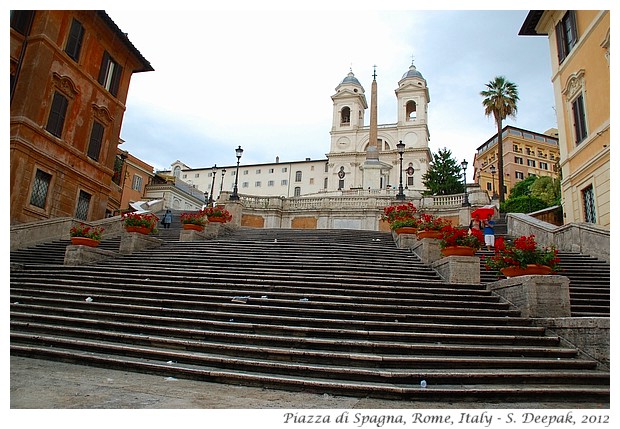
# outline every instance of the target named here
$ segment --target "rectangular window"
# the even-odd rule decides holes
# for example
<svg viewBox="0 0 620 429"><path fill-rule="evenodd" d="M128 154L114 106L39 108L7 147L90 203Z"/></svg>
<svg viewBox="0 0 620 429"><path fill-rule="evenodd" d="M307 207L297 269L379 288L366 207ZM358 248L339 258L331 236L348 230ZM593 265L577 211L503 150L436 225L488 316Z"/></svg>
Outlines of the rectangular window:
<svg viewBox="0 0 620 429"><path fill-rule="evenodd" d="M256 181L255 183L255 187L261 187L261 181Z"/></svg>
<svg viewBox="0 0 620 429"><path fill-rule="evenodd" d="M490 191L492 190L492 184L489 182L487 182L486 185L487 190Z"/></svg>
<svg viewBox="0 0 620 429"><path fill-rule="evenodd" d="M314 178L310 178L309 184L312 185L314 184Z"/></svg>
<svg viewBox="0 0 620 429"><path fill-rule="evenodd" d="M122 67L111 57L107 51L105 51L103 56L98 79L98 82L114 96L116 96L119 88L122 71Z"/></svg>
<svg viewBox="0 0 620 429"><path fill-rule="evenodd" d="M513 146L513 151L515 152L519 152L519 146L515 144Z"/></svg>
<svg viewBox="0 0 620 429"><path fill-rule="evenodd" d="M523 162L523 158L521 157L514 157L514 162L517 164L521 164L522 166Z"/></svg>
<svg viewBox="0 0 620 429"><path fill-rule="evenodd" d="M521 172L517 172L519 171L515 172L515 178L518 179L522 179L524 178L524 174Z"/></svg>
<svg viewBox="0 0 620 429"><path fill-rule="evenodd" d="M44 171L38 169L35 176L30 200L30 204L40 208L45 209L46 205L46 201L49 190L50 185L52 176Z"/></svg>
<svg viewBox="0 0 620 429"><path fill-rule="evenodd" d="M29 35L31 27L35 12L31 10L10 10L10 27L19 33L25 36Z"/></svg>
<svg viewBox="0 0 620 429"><path fill-rule="evenodd" d="M249 186L249 182L243 182L242 184L242 188L248 188Z"/></svg>
<svg viewBox="0 0 620 429"><path fill-rule="evenodd" d="M89 208L91 197L91 195L84 191L80 189L76 211L75 218L82 220L87 220L88 216Z"/></svg>
<svg viewBox="0 0 620 429"><path fill-rule="evenodd" d="M283 179L282 181L281 179L281 186L286 186L288 185L288 181L287 179Z"/></svg>
<svg viewBox="0 0 620 429"><path fill-rule="evenodd" d="M587 133L585 113L583 98L583 96L581 93L572 103L573 119L574 123L575 141L576 145L580 143L587 137Z"/></svg>
<svg viewBox="0 0 620 429"><path fill-rule="evenodd" d="M65 51L71 58L77 62L79 59L84 33L84 29L81 23L75 19L73 19L65 48Z"/></svg>
<svg viewBox="0 0 620 429"><path fill-rule="evenodd" d="M243 173L244 175L248 175L249 174L249 170L244 170Z"/></svg>
<svg viewBox="0 0 620 429"><path fill-rule="evenodd" d="M261 169L256 169L256 173L254 174L261 174Z"/></svg>
<svg viewBox="0 0 620 429"><path fill-rule="evenodd" d="M582 191L584 206L584 218L585 222L596 223L596 212L595 207L594 194L592 184Z"/></svg>
<svg viewBox="0 0 620 429"><path fill-rule="evenodd" d="M90 138L87 155L92 159L96 161L99 159L102 143L103 141L104 129L103 125L96 121L94 121L92 126Z"/></svg>
<svg viewBox="0 0 620 429"><path fill-rule="evenodd" d="M539 168L541 169L548 170L548 164L545 162L539 162Z"/></svg>
<svg viewBox="0 0 620 429"><path fill-rule="evenodd" d="M68 107L68 99L59 92L55 92L53 97L51 109L49 114L48 121L45 129L55 136L61 138L67 109Z"/></svg>
<svg viewBox="0 0 620 429"><path fill-rule="evenodd" d="M535 160L527 159L527 165L530 167L536 167L536 162Z"/></svg>
<svg viewBox="0 0 620 429"><path fill-rule="evenodd" d="M282 170L283 173L286 173L287 171L287 167L283 167Z"/></svg>
<svg viewBox="0 0 620 429"><path fill-rule="evenodd" d="M558 23L555 28L559 63L562 63L572 50L577 42L577 33L575 11L569 10Z"/></svg>
<svg viewBox="0 0 620 429"><path fill-rule="evenodd" d="M199 173L195 173L195 178L199 178Z"/></svg>
<svg viewBox="0 0 620 429"><path fill-rule="evenodd" d="M269 171L270 174L273 174L274 172L274 168L270 168Z"/></svg>
<svg viewBox="0 0 620 429"><path fill-rule="evenodd" d="M276 183L272 180L269 180L268 183L268 187L273 187L275 184Z"/></svg>
<svg viewBox="0 0 620 429"><path fill-rule="evenodd" d="M141 176L135 175L134 175L132 183L132 189L141 192L142 190L143 179Z"/></svg>
<svg viewBox="0 0 620 429"><path fill-rule="evenodd" d="M186 179L187 178L187 174L183 174L183 179Z"/></svg>
<svg viewBox="0 0 620 429"><path fill-rule="evenodd" d="M414 182L414 177L412 176L407 176L407 181L406 185L409 186L413 186Z"/></svg>

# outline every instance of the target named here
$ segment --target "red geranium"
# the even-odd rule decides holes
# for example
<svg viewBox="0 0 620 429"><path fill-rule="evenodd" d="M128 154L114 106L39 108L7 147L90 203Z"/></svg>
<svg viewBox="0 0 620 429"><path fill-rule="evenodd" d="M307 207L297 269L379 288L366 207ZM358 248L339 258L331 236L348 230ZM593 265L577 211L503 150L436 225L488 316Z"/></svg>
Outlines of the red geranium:
<svg viewBox="0 0 620 429"><path fill-rule="evenodd" d="M558 251L553 246L541 247L537 245L534 234L527 236L522 236L514 240L514 243L506 245L502 238L495 241L495 254L491 257L487 257L485 261L487 270L491 270L499 271L503 268L517 266L517 267L526 268L528 264L535 264L547 266L551 268L556 273L559 269L559 265Z"/></svg>
<svg viewBox="0 0 620 429"><path fill-rule="evenodd" d="M484 243L484 236L481 230L472 230L470 233L467 228L462 228L454 227L450 225L442 227L441 231L443 235L440 245L442 249L449 246L464 246L471 247L477 250L481 248Z"/></svg>

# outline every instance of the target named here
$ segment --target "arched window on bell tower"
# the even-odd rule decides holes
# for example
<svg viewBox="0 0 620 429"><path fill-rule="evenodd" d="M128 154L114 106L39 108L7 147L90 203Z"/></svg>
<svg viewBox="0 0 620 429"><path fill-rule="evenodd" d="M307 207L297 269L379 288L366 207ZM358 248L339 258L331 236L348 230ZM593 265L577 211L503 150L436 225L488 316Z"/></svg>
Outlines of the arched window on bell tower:
<svg viewBox="0 0 620 429"><path fill-rule="evenodd" d="M411 120L415 120L417 117L417 107L415 101L411 100L407 102L406 107L406 117L408 121Z"/></svg>
<svg viewBox="0 0 620 429"><path fill-rule="evenodd" d="M343 107L341 111L340 125L349 125L351 120L351 110L349 107Z"/></svg>

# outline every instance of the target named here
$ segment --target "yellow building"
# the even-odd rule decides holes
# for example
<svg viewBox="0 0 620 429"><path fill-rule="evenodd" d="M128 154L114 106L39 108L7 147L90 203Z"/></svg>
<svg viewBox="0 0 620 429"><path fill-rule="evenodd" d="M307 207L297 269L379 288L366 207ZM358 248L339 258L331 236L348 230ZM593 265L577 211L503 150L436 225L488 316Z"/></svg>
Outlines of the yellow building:
<svg viewBox="0 0 620 429"><path fill-rule="evenodd" d="M545 35L549 38L552 69L551 79L553 84L558 122L559 140L562 174L562 194L565 222L590 222L608 228L610 224L610 22L610 12L593 10L563 11L529 11L520 31L519 35Z"/></svg>
<svg viewBox="0 0 620 429"><path fill-rule="evenodd" d="M560 155L557 134L557 129L551 129L543 134L510 126L505 126L502 131L502 135L505 197L508 197L515 184L529 176L546 176L557 177L557 167ZM497 171L497 133L477 149L473 163L475 180L482 189L486 190L491 198L499 194Z"/></svg>

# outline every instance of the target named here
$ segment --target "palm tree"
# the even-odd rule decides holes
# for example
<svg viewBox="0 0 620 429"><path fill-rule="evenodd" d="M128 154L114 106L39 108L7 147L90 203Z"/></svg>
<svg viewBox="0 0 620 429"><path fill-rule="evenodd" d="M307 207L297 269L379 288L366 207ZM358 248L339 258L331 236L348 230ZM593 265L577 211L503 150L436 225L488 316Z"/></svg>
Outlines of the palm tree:
<svg viewBox="0 0 620 429"><path fill-rule="evenodd" d="M485 109L485 116L494 116L497 126L498 154L498 174L499 184L498 182L500 203L505 201L504 190L503 155L502 130L502 121L508 117L515 118L517 111L517 102L519 99L517 85L509 81L503 76L498 76L493 80L486 84L487 90L481 91L480 95L485 97L482 103Z"/></svg>

